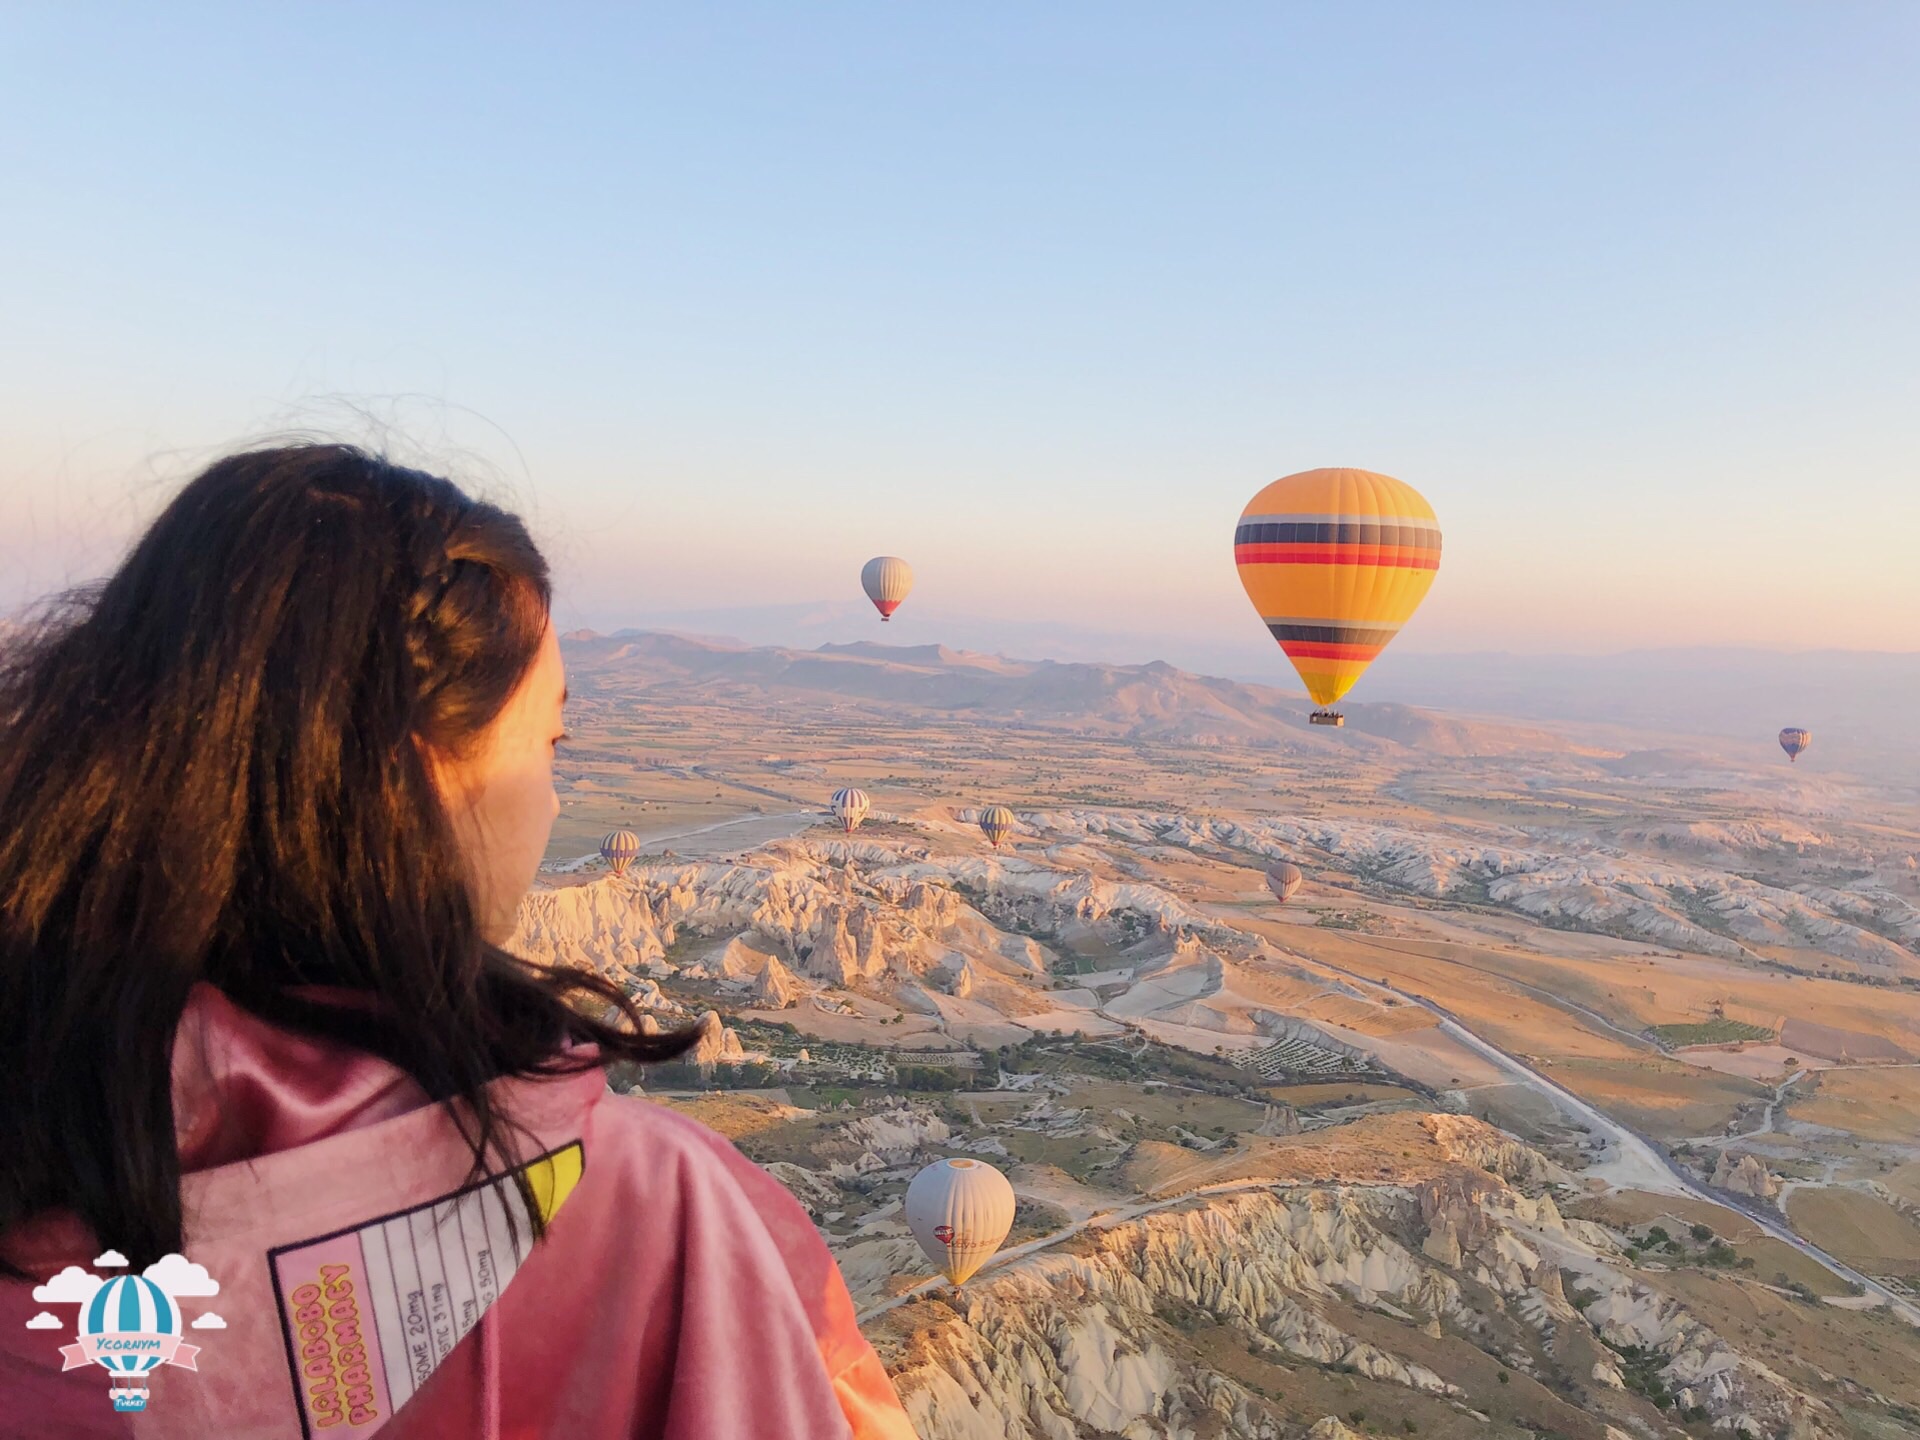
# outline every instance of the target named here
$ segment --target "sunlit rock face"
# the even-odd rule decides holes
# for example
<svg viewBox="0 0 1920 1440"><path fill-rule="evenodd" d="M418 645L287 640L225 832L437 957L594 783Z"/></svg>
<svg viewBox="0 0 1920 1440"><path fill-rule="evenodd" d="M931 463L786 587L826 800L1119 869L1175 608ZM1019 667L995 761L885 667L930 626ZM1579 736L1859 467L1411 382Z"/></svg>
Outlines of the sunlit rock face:
<svg viewBox="0 0 1920 1440"><path fill-rule="evenodd" d="M747 1058L737 1034L723 1023L717 1013L709 1010L702 1013L698 1020L696 1041L687 1058L696 1064L706 1066L722 1063L738 1063Z"/></svg>
<svg viewBox="0 0 1920 1440"><path fill-rule="evenodd" d="M1070 810L1027 812L1021 823L1061 842L1104 836L1135 845L1176 845L1200 851L1287 859L1305 847L1329 853L1351 872L1413 893L1441 899L1483 893L1488 900L1540 921L1587 929L1726 958L1758 959L1753 946L1793 947L1891 969L1909 963L1920 942L1920 911L1906 898L1868 880L1845 889L1809 884L1774 886L1731 869L1757 856L1817 854L1835 862L1900 865L1904 856L1874 857L1850 843L1793 825L1751 823L1626 829L1608 845L1587 835L1489 825L1423 830L1341 819L1275 817L1251 821L1150 813Z"/></svg>
<svg viewBox="0 0 1920 1440"><path fill-rule="evenodd" d="M768 957L767 962L753 981L750 994L756 1004L765 1009L779 1009L791 1007L799 998L800 988L790 971L775 957Z"/></svg>
<svg viewBox="0 0 1920 1440"><path fill-rule="evenodd" d="M1010 1263L939 1301L898 1312L899 1327L879 1339L921 1440L1129 1437L1295 1437L1251 1389L1211 1367L1193 1335L1226 1332L1237 1346L1280 1363L1334 1367L1454 1405L1463 1394L1448 1377L1385 1340L1376 1315L1392 1316L1408 1334L1486 1344L1489 1305L1537 1333L1554 1354L1582 1354L1582 1378L1613 1393L1626 1385L1611 1346L1638 1347L1658 1357L1663 1383L1725 1430L1745 1423L1757 1434L1836 1435L1831 1414L1767 1367L1741 1354L1681 1305L1640 1280L1624 1257L1624 1238L1595 1223L1566 1219L1548 1192L1531 1193L1490 1170L1461 1163L1419 1186L1288 1186L1201 1197L1078 1236L1075 1241ZM1527 1147L1476 1121L1438 1116L1449 1149L1486 1158L1516 1176L1547 1176L1554 1167ZM1306 1433L1334 1438L1349 1431L1337 1417L1324 1417ZM1500 1354L1502 1362L1528 1368L1527 1357ZM1577 1284L1584 1311L1567 1298Z"/></svg>
<svg viewBox="0 0 1920 1440"><path fill-rule="evenodd" d="M1421 1123L1448 1159L1460 1165L1485 1171L1505 1181L1531 1186L1568 1179L1566 1172L1528 1145L1496 1127L1471 1117L1451 1114L1434 1114L1423 1117ZM1542 1198L1546 1205L1553 1204L1550 1195Z"/></svg>
<svg viewBox="0 0 1920 1440"><path fill-rule="evenodd" d="M1711 1183L1717 1187L1761 1199L1771 1199L1780 1192L1781 1182L1756 1155L1723 1151L1718 1158Z"/></svg>
<svg viewBox="0 0 1920 1440"><path fill-rule="evenodd" d="M1224 1036L1283 1035L1308 1023L1256 1007L1236 988L1233 965L1273 957L1265 942L1239 935L1154 884L1114 883L1092 873L1014 857L961 855L932 860L924 847L909 844L797 840L774 843L737 862L642 866L583 885L534 891L522 906L512 949L538 963L594 969L621 981L644 1012L667 1014L639 996L661 1001L659 982L676 979L716 985L746 1006L773 1011L808 1004L845 1014L848 991L926 1018L956 1038L996 1045L1032 1032L1114 1034L1134 1020L1152 1020ZM1086 942L1117 959L1129 996L1054 983L1060 950ZM1335 1056L1351 1048L1314 1031L1314 1044Z"/></svg>
<svg viewBox="0 0 1920 1440"><path fill-rule="evenodd" d="M619 879L532 893L524 902L511 948L540 962L659 976L678 973L782 989L781 975L762 981L768 958L779 961L788 981L801 977L843 989L894 977L953 971L971 957L993 972L1043 977L1049 953L1026 936L1005 934L968 903L965 887L1006 895L1006 909L1023 908L1044 926L1097 926L1120 908L1135 916L1135 929L1146 929L1179 908L1151 887L1113 887L1085 875L966 859L936 866L910 847L785 842L756 853L750 862L636 867ZM694 955L675 945L690 937L735 938L735 943Z"/></svg>

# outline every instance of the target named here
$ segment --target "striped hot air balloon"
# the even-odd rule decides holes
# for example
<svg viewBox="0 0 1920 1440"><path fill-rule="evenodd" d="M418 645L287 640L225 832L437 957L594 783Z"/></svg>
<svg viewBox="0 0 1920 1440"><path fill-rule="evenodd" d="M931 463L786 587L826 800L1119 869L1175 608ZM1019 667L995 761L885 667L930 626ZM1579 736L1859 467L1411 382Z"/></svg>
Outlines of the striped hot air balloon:
<svg viewBox="0 0 1920 1440"><path fill-rule="evenodd" d="M1006 1177L989 1164L968 1158L948 1158L922 1168L910 1184L904 1203L906 1223L926 1253L954 1284L964 1283L1001 1245L1012 1225L1017 1200Z"/></svg>
<svg viewBox="0 0 1920 1440"><path fill-rule="evenodd" d="M1798 755L1806 750L1811 742L1811 733L1804 728L1788 727L1781 730L1778 738L1780 746L1788 756L1791 762L1797 762Z"/></svg>
<svg viewBox="0 0 1920 1440"><path fill-rule="evenodd" d="M864 791L850 786L836 791L831 798L830 807L835 818L843 827L846 833L851 834L861 825L870 808L870 799Z"/></svg>
<svg viewBox="0 0 1920 1440"><path fill-rule="evenodd" d="M878 610L883 621L889 621L894 612L910 592L914 579L912 569L905 560L892 556L878 556L866 563L861 574L861 582L866 594Z"/></svg>
<svg viewBox="0 0 1920 1440"><path fill-rule="evenodd" d="M635 833L627 829L616 829L608 834L601 843L600 854L607 863L615 877L621 877L631 862L640 852L640 842Z"/></svg>
<svg viewBox="0 0 1920 1440"><path fill-rule="evenodd" d="M1267 885L1278 901L1284 904L1303 885L1303 872L1290 862L1281 861L1269 866L1266 871Z"/></svg>
<svg viewBox="0 0 1920 1440"><path fill-rule="evenodd" d="M143 1410L147 1401L145 1376L167 1360L183 1330L179 1306L156 1282L141 1275L127 1274L106 1281L83 1306L78 1325L79 1334L92 1342L93 1360L109 1372L113 1405L116 1410Z"/></svg>
<svg viewBox="0 0 1920 1440"><path fill-rule="evenodd" d="M992 846L997 849L1002 840L1015 828L1016 820L1012 812L1004 806L995 805L983 810L978 821L979 827Z"/></svg>
<svg viewBox="0 0 1920 1440"><path fill-rule="evenodd" d="M1441 537L1432 508L1412 487L1387 476L1356 469L1330 468L1302 472L1271 482L1248 503L1235 530L1235 562L1248 598L1298 672L1317 707L1314 723L1342 724L1332 709L1416 610L1430 588L1440 563Z"/></svg>

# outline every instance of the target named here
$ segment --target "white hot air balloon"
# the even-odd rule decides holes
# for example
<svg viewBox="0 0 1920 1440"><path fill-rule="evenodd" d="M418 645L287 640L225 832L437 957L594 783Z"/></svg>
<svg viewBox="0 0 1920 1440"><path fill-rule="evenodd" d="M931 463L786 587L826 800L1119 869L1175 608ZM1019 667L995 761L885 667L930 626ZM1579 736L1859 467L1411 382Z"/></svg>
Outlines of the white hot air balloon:
<svg viewBox="0 0 1920 1440"><path fill-rule="evenodd" d="M904 559L892 556L879 556L872 559L862 568L861 579L863 589L878 611L883 621L887 621L910 592L914 579L912 569Z"/></svg>
<svg viewBox="0 0 1920 1440"><path fill-rule="evenodd" d="M1297 892L1303 883L1303 872L1290 862L1280 861L1269 866L1265 872L1267 885L1278 901L1283 904Z"/></svg>
<svg viewBox="0 0 1920 1440"><path fill-rule="evenodd" d="M865 791L852 787L847 787L834 792L830 802L831 812L847 834L853 833L863 821L870 808L870 800Z"/></svg>
<svg viewBox="0 0 1920 1440"><path fill-rule="evenodd" d="M920 1171L911 1182L905 1198L905 1220L925 1252L954 1284L964 1283L998 1249L1012 1226L1016 1204L1013 1188L1002 1173L992 1166L971 1158L949 1158L934 1162Z"/></svg>

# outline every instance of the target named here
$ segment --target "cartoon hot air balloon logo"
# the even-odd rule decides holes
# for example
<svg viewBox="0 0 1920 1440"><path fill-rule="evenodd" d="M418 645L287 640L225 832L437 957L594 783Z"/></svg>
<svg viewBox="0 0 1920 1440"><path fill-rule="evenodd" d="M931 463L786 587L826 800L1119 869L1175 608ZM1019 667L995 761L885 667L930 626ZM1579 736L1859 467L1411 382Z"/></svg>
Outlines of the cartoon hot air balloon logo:
<svg viewBox="0 0 1920 1440"><path fill-rule="evenodd" d="M831 798L830 807L834 817L842 826L845 832L850 835L859 827L870 809L870 799L865 792L857 788L847 787L836 791Z"/></svg>
<svg viewBox="0 0 1920 1440"><path fill-rule="evenodd" d="M1234 548L1239 576L1252 604L1299 674L1317 708L1310 718L1314 724L1341 725L1345 719L1332 709L1414 613L1430 589L1440 563L1441 537L1433 509L1415 489L1391 477L1357 469L1333 468L1304 471L1272 482L1249 502L1236 526Z"/></svg>
<svg viewBox="0 0 1920 1440"><path fill-rule="evenodd" d="M981 812L978 823L982 832L996 851L1002 841L1015 827L1015 815L1005 806L994 805Z"/></svg>
<svg viewBox="0 0 1920 1440"><path fill-rule="evenodd" d="M601 842L600 853L616 878L620 877L640 851L640 842L633 831L625 829L618 829L609 833Z"/></svg>
<svg viewBox="0 0 1920 1440"><path fill-rule="evenodd" d="M104 1367L110 1375L110 1395L115 1411L142 1411L148 1403L147 1376L164 1363L197 1370L194 1360L200 1347L183 1343L182 1319L177 1303L152 1278L128 1274L104 1282L84 1305L79 1316L79 1343L62 1347L65 1370L93 1363Z"/></svg>
<svg viewBox="0 0 1920 1440"><path fill-rule="evenodd" d="M910 592L914 581L912 569L904 559L892 556L879 556L872 559L862 568L861 579L863 589L878 611L883 621L888 621Z"/></svg>
<svg viewBox="0 0 1920 1440"><path fill-rule="evenodd" d="M1283 904L1299 890L1304 880L1303 872L1292 863L1282 861L1271 865L1265 872L1267 885L1278 901Z"/></svg>
<svg viewBox="0 0 1920 1440"><path fill-rule="evenodd" d="M910 1183L904 1204L906 1222L927 1255L955 1285L964 1283L1000 1246L1012 1226L1017 1200L1007 1178L992 1166L970 1158L948 1158L924 1167Z"/></svg>
<svg viewBox="0 0 1920 1440"><path fill-rule="evenodd" d="M1791 762L1797 762L1798 755L1806 750L1811 742L1811 733L1803 728L1789 727L1781 730L1778 737L1780 746L1788 756Z"/></svg>

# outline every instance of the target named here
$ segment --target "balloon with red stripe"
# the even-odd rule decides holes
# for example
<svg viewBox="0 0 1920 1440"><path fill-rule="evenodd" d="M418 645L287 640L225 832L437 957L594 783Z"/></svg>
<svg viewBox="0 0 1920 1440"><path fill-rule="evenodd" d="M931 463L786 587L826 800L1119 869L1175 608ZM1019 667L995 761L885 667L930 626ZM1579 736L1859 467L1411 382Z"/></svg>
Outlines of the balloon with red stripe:
<svg viewBox="0 0 1920 1440"><path fill-rule="evenodd" d="M929 1257L955 1285L964 1283L998 1249L1011 1228L1017 1203L1015 1194L1005 1176L992 1166L974 1159L957 1157L937 1160L923 1168L910 1183L902 1206L908 1227Z"/></svg>
<svg viewBox="0 0 1920 1440"><path fill-rule="evenodd" d="M888 621L910 592L914 581L912 569L905 560L894 556L879 556L872 559L862 568L861 579L863 589L878 611L883 621Z"/></svg>
<svg viewBox="0 0 1920 1440"><path fill-rule="evenodd" d="M626 829L617 829L604 836L599 852L616 878L622 876L625 870L640 851L640 841L633 831Z"/></svg>
<svg viewBox="0 0 1920 1440"><path fill-rule="evenodd" d="M1278 901L1283 904L1299 890L1304 880L1303 872L1290 862L1280 861L1269 866L1265 873L1267 885Z"/></svg>
<svg viewBox="0 0 1920 1440"><path fill-rule="evenodd" d="M1394 478L1362 470L1330 467L1302 472L1271 482L1248 503L1235 528L1234 547L1238 575L1257 613L1296 669L1316 705L1329 708L1345 695L1425 599L1440 565L1441 536L1433 509L1415 489Z"/></svg>
<svg viewBox="0 0 1920 1440"><path fill-rule="evenodd" d="M996 850L1002 841L1015 828L1016 820L1012 812L1004 806L995 805L987 808L979 815L978 827Z"/></svg>

